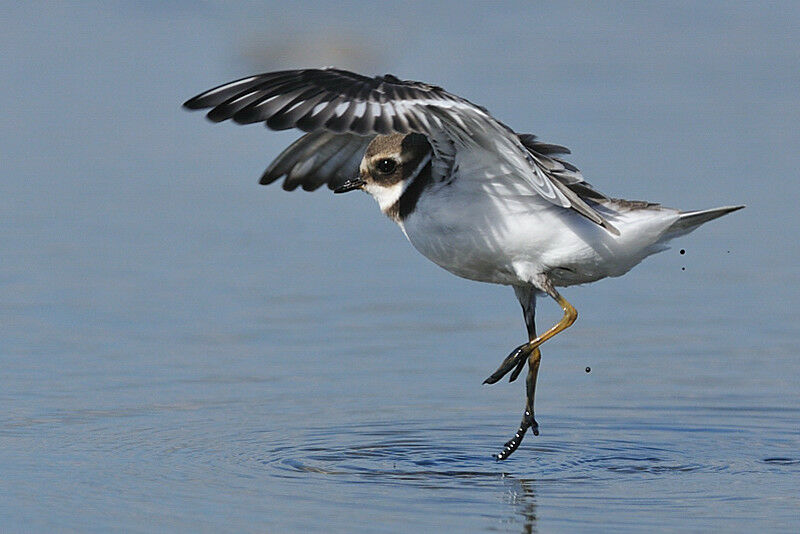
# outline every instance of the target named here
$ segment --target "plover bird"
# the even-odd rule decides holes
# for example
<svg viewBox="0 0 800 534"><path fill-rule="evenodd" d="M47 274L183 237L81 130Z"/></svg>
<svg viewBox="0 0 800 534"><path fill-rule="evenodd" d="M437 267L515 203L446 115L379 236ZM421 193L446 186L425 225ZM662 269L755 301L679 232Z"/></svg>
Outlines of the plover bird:
<svg viewBox="0 0 800 534"><path fill-rule="evenodd" d="M280 154L262 175L260 184L269 184L284 177L283 188L313 190L325 184L337 194L358 189L368 192L377 202L382 212L397 223L411 244L424 256L455 275L473 280L512 286L522 309L529 339L512 351L485 383L495 383L509 373L514 382L527 363L526 402L520 427L495 458L504 461L518 448L528 429L539 435L534 413L534 397L543 343L574 323L577 310L555 289L623 275L649 255L666 249L666 242L707 222L745 206L732 206L684 212L648 202L609 198L587 183L578 169L562 159L568 148L541 142L534 135L516 133L480 107L435 85L385 75L372 78L343 70L329 68L281 71L250 76L204 92L183 104L187 109L209 109L208 118L215 122L231 119L240 124L263 122L273 130L296 128L308 132ZM546 294L561 306L563 318L539 335L535 325L536 297Z"/></svg>

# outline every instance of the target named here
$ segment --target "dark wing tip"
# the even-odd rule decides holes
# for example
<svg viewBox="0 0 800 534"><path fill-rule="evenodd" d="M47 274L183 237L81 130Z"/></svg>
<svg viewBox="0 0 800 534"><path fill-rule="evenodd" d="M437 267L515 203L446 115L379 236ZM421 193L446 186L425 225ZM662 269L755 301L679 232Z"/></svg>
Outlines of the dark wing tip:
<svg viewBox="0 0 800 534"><path fill-rule="evenodd" d="M197 99L198 98L194 97L182 103L182 107L189 110L195 110L202 109L202 106L198 104Z"/></svg>
<svg viewBox="0 0 800 534"><path fill-rule="evenodd" d="M198 110L203 109L209 107L205 100L206 93L202 93L191 98L185 101L182 105L182 107L188 110Z"/></svg>
<svg viewBox="0 0 800 534"><path fill-rule="evenodd" d="M281 176L275 176L271 173L269 169L263 173L259 180L259 185L268 185L272 183L277 180Z"/></svg>

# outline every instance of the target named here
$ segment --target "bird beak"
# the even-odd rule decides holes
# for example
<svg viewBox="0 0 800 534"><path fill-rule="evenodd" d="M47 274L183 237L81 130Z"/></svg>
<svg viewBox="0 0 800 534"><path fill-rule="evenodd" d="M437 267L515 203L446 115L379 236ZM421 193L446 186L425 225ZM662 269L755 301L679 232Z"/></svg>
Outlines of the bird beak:
<svg viewBox="0 0 800 534"><path fill-rule="evenodd" d="M334 193L343 193L351 191L357 189L362 189L366 182L359 177L357 178L353 178L348 180L338 187L333 190Z"/></svg>

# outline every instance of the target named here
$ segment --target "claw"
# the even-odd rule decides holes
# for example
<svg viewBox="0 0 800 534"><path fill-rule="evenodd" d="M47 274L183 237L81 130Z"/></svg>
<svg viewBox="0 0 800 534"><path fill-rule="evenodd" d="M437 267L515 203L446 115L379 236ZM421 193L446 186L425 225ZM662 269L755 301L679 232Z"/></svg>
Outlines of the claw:
<svg viewBox="0 0 800 534"><path fill-rule="evenodd" d="M538 436L539 434L539 425L532 416L531 426L531 430L534 436Z"/></svg>
<svg viewBox="0 0 800 534"><path fill-rule="evenodd" d="M526 361L526 359L522 358L519 362L516 367L511 374L510 378L509 379L509 383L514 382L517 378L521 372L525 365Z"/></svg>

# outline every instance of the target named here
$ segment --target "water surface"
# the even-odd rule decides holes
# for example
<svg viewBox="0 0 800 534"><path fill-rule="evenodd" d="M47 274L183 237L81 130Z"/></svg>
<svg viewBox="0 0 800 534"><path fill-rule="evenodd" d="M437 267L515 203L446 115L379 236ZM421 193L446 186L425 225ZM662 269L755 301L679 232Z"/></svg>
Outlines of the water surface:
<svg viewBox="0 0 800 534"><path fill-rule="evenodd" d="M463 9L449 2L404 13L357 2L350 9L306 3L279 6L142 2L105 7L6 5L0 95L3 100L0 196L0 514L4 531L133 531L330 532L683 530L794 531L800 527L800 387L797 217L800 115L797 8L717 3L615 8L581 5ZM255 183L263 168L296 134L211 124L178 108L183 100L208 87L258 70L330 64L436 82L483 105L515 128L573 148L573 161L602 192L690 209L745 202L749 208L707 226L623 277L564 292L581 312L577 324L545 346L536 403L541 436L528 438L507 463L490 459L517 428L524 400L522 384L480 385L525 332L512 290L457 279L420 257L366 195L290 194ZM540 325L558 319L556 306L542 303Z"/></svg>

